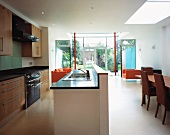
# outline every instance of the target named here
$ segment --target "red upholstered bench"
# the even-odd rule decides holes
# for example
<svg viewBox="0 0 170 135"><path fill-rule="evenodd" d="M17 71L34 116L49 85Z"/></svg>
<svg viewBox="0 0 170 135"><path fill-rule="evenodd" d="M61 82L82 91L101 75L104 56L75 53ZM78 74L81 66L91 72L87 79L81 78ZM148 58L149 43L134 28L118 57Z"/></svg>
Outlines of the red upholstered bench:
<svg viewBox="0 0 170 135"><path fill-rule="evenodd" d="M132 69L123 69L122 72L122 77L126 79L141 79L135 76L136 75L141 75L140 71L142 70Z"/></svg>
<svg viewBox="0 0 170 135"><path fill-rule="evenodd" d="M66 75L72 71L72 69L70 68L61 68L57 69L53 70L55 71L51 71L52 81L53 82L57 82L58 81Z"/></svg>

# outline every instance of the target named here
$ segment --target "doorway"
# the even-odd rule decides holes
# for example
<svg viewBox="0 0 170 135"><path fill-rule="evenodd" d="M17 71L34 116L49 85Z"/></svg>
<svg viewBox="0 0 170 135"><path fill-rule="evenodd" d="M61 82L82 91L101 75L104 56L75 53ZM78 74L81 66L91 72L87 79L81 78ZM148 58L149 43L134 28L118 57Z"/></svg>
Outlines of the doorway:
<svg viewBox="0 0 170 135"><path fill-rule="evenodd" d="M97 48L99 47L84 47L83 50L83 65L84 69L90 69L94 67L91 65L95 64L102 68L102 69L107 70L108 70L107 65L108 64L107 59L107 48L105 47Z"/></svg>

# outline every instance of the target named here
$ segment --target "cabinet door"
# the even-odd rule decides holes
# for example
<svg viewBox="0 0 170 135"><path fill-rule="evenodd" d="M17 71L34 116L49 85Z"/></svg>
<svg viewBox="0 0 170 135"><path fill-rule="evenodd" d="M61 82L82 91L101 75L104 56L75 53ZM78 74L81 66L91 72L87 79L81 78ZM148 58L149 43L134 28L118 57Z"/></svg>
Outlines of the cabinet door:
<svg viewBox="0 0 170 135"><path fill-rule="evenodd" d="M32 26L32 34L39 38L39 42L33 42L32 45L32 57L41 57L42 56L41 53L41 30L33 25Z"/></svg>
<svg viewBox="0 0 170 135"><path fill-rule="evenodd" d="M39 38L39 42L25 42L21 44L23 44L22 47L22 56L25 57L42 57L41 48L41 30L35 26L33 24L31 27L32 31L32 35L33 35Z"/></svg>
<svg viewBox="0 0 170 135"><path fill-rule="evenodd" d="M20 77L8 80L1 82L0 83L0 123L2 119L6 118L11 114L17 110L17 109L22 108L25 103L25 93L26 95L25 88L25 80L23 75L22 77Z"/></svg>
<svg viewBox="0 0 170 135"><path fill-rule="evenodd" d="M0 21L1 19L0 24L0 55L12 55L12 12L4 7L0 5Z"/></svg>
<svg viewBox="0 0 170 135"><path fill-rule="evenodd" d="M45 92L49 91L49 70L44 70L40 72L41 78L40 79L41 83L42 83L40 88L41 98L42 100L46 95L47 93Z"/></svg>

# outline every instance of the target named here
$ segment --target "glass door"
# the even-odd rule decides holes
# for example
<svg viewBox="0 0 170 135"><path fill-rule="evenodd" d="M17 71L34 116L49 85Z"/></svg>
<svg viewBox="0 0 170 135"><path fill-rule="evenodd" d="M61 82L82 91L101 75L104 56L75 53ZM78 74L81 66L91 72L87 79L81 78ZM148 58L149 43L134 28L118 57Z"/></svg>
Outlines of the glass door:
<svg viewBox="0 0 170 135"><path fill-rule="evenodd" d="M96 65L97 65L102 68L102 69L107 70L107 61L106 63L107 59L107 49L105 48L96 48Z"/></svg>
<svg viewBox="0 0 170 135"><path fill-rule="evenodd" d="M102 69L107 70L107 48L105 47L101 48L93 47L84 47L83 52L83 61L84 65L83 63L84 67L82 68L86 69L90 69L94 67L91 65L95 64L102 68Z"/></svg>

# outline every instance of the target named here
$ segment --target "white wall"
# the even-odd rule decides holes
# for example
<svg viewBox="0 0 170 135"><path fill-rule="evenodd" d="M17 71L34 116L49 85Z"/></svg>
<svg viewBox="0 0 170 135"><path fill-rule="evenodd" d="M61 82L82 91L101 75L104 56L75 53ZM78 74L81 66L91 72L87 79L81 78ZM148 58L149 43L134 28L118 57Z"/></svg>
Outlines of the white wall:
<svg viewBox="0 0 170 135"><path fill-rule="evenodd" d="M162 64L163 74L169 76L170 76L170 52L169 54L170 46L170 23L169 25L162 27L161 34L162 48Z"/></svg>
<svg viewBox="0 0 170 135"><path fill-rule="evenodd" d="M52 27L50 28L49 29L49 59L50 67L49 67L51 72L53 70L57 67L55 66L58 61L59 60L55 59L56 50L56 46L55 41L58 40L70 40L70 38L67 34L66 32L64 35L62 34L56 29Z"/></svg>
<svg viewBox="0 0 170 135"><path fill-rule="evenodd" d="M139 27L136 29L131 30L126 36L122 37L124 39L136 39L136 44L137 48L136 49L136 65L137 69L140 69L142 65L143 66L150 66L155 68L156 69L161 69L162 61L161 41L160 34L160 27L148 27L148 25L145 29L145 27Z"/></svg>

